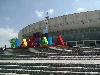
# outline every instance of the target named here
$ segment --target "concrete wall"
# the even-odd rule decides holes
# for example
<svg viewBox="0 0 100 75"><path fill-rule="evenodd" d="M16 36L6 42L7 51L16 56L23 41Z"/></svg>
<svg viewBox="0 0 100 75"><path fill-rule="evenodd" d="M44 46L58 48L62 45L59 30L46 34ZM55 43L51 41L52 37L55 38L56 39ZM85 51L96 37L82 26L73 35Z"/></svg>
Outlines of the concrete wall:
<svg viewBox="0 0 100 75"><path fill-rule="evenodd" d="M89 11L85 12L77 13L66 15L55 17L48 20L48 22L49 32L53 32L65 30L78 29L90 27L100 27L100 10L96 10L94 11ZM32 33L39 32L43 32L43 28L45 28L45 24L44 20L42 21L40 21L27 26L24 28L23 28L21 33L19 31L19 35L20 33L19 37L21 37L21 34L23 35L27 35L31 32Z"/></svg>

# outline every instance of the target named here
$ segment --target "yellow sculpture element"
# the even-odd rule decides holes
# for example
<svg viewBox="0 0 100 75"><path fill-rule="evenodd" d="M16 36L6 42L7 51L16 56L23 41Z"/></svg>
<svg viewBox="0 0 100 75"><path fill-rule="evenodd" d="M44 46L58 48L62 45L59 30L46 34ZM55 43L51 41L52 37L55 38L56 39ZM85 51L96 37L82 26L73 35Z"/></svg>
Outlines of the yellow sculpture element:
<svg viewBox="0 0 100 75"><path fill-rule="evenodd" d="M27 43L26 39L23 39L21 46L23 47L27 47Z"/></svg>

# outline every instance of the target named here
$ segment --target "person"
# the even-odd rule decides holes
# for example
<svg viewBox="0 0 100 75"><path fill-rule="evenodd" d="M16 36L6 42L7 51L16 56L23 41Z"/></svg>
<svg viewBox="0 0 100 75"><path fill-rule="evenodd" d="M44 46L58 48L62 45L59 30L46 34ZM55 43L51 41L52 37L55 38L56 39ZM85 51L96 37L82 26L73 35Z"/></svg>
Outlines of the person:
<svg viewBox="0 0 100 75"><path fill-rule="evenodd" d="M0 51L2 51L4 49L1 47Z"/></svg>
<svg viewBox="0 0 100 75"><path fill-rule="evenodd" d="M2 49L4 52L5 48L5 47L3 47Z"/></svg>
<svg viewBox="0 0 100 75"><path fill-rule="evenodd" d="M5 49L3 50L6 50L6 46L5 44Z"/></svg>

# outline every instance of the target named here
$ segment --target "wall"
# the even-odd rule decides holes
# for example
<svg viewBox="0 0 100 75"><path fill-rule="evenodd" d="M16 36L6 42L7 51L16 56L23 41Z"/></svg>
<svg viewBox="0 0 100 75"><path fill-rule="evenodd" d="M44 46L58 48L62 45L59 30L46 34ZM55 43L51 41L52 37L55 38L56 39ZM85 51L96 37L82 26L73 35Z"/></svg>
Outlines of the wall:
<svg viewBox="0 0 100 75"><path fill-rule="evenodd" d="M59 31L68 30L66 31L77 30L75 32L81 29L93 27L100 27L100 10L97 10L93 11L89 11L85 12L77 13L66 15L56 17L52 18L51 17L48 21L49 32L55 32ZM45 24L44 20L42 21L40 21L27 26L21 30L23 31L21 32L19 32L19 38L22 38L24 36L29 36L33 34L31 33L39 32L43 32L43 28L45 28ZM72 34L74 35L69 35L73 37L73 36L77 34ZM66 32L63 33L68 34Z"/></svg>

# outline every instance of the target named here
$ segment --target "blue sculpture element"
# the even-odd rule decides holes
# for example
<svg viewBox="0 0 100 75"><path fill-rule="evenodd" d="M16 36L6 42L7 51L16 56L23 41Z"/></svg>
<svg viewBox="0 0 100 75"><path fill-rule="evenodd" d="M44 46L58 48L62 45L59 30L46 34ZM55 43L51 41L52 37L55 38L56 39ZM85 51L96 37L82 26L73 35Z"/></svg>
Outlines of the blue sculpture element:
<svg viewBox="0 0 100 75"><path fill-rule="evenodd" d="M53 41L52 36L49 36L48 39L48 45L51 46L53 45Z"/></svg>
<svg viewBox="0 0 100 75"><path fill-rule="evenodd" d="M20 43L19 39L16 38L16 48L19 48L20 47Z"/></svg>

